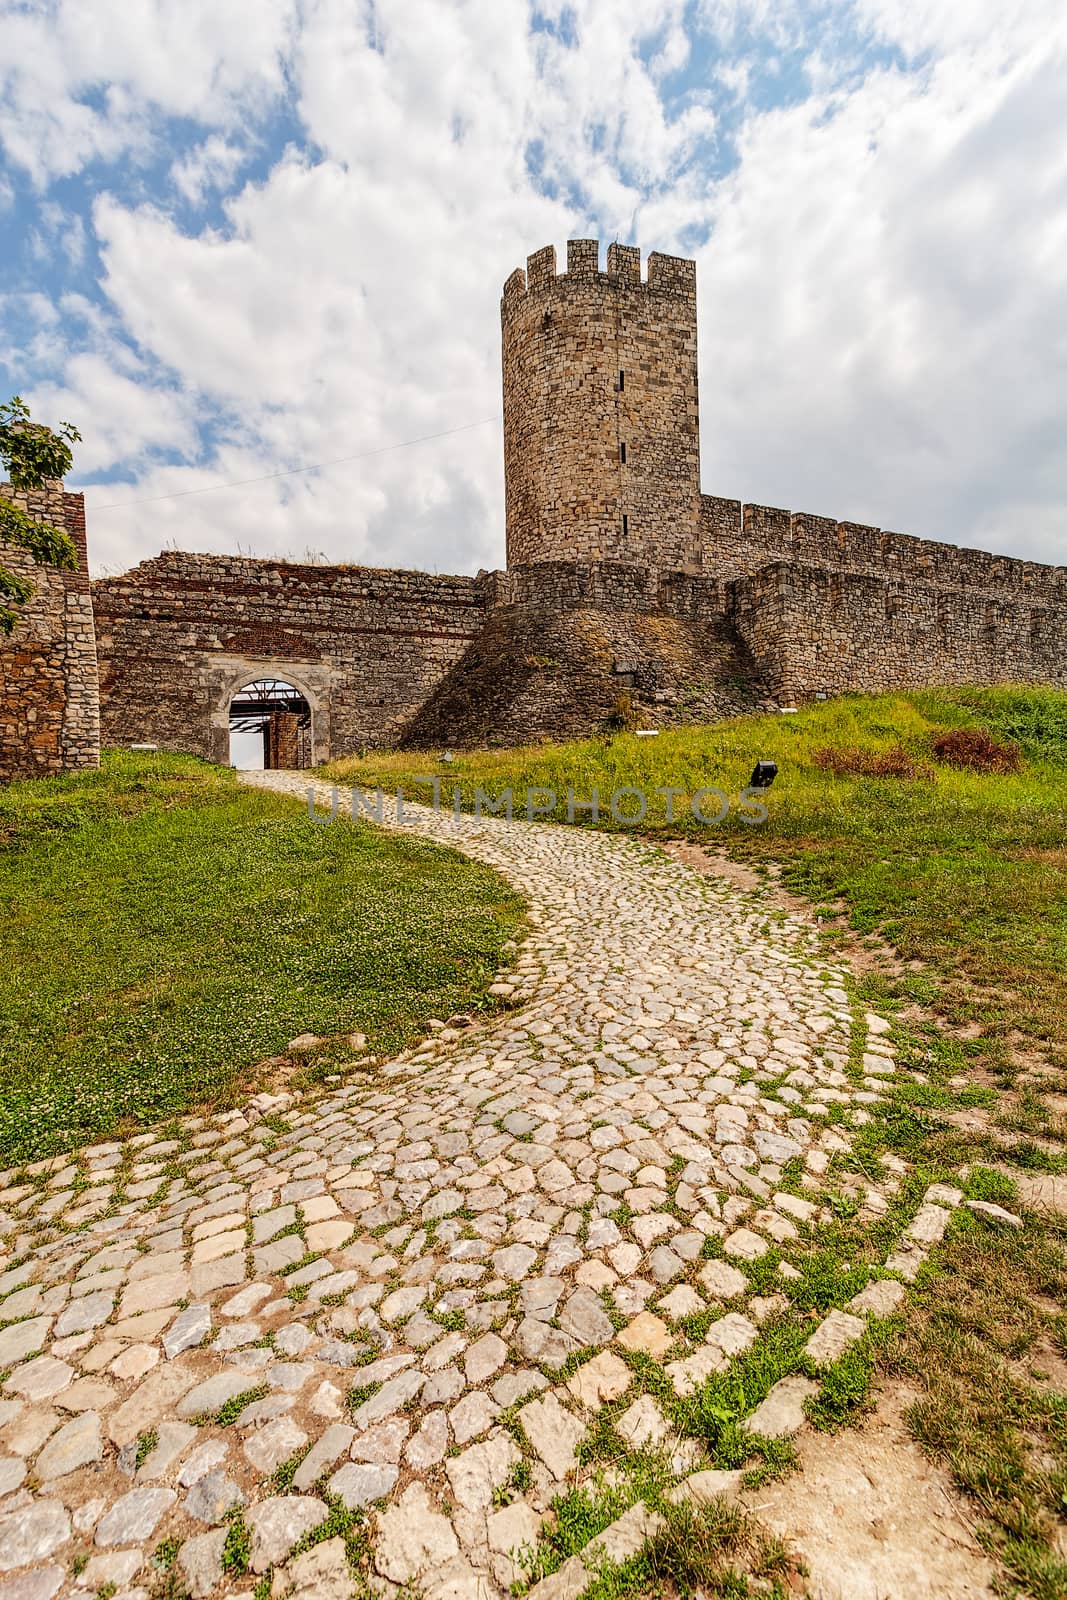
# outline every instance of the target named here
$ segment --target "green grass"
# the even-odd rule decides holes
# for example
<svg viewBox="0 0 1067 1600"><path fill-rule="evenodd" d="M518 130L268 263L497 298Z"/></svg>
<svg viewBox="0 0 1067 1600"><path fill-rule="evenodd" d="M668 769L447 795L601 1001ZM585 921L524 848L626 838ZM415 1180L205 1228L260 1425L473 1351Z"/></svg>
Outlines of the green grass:
<svg viewBox="0 0 1067 1600"><path fill-rule="evenodd" d="M227 1532L220 1558L223 1572L233 1578L238 1578L247 1573L251 1556L252 1534L244 1519L242 1510L239 1506L229 1514Z"/></svg>
<svg viewBox="0 0 1067 1600"><path fill-rule="evenodd" d="M228 1427L233 1425L246 1407L266 1397L269 1392L269 1385L261 1384L240 1392L226 1400L216 1413L213 1419L218 1427Z"/></svg>
<svg viewBox="0 0 1067 1600"><path fill-rule="evenodd" d="M374 1052L392 1052L419 1037L426 1018L477 1009L521 916L521 903L496 874L446 849L350 822L316 826L292 800L239 786L231 773L186 756L107 754L100 772L10 785L0 797L0 1165L34 1159L197 1106L237 1103L256 1080L255 1065L277 1054L301 1031L327 1036L364 1032Z"/></svg>
<svg viewBox="0 0 1067 1600"><path fill-rule="evenodd" d="M796 1563L791 1560L782 1541L766 1532L746 1511L721 1499L700 1507L660 1500L655 1504L662 1525L640 1553L621 1565L603 1564L586 1592L585 1600L622 1600L622 1596L678 1596L682 1600L705 1595L710 1600L742 1600L751 1595L780 1600L797 1591L788 1580L796 1573Z"/></svg>
<svg viewBox="0 0 1067 1600"><path fill-rule="evenodd" d="M1005 1591L1054 1600L1067 1593L1067 1563L1059 1540L1067 1507L1067 1396L1041 1381L1042 1370L1067 1355L1067 1327L1049 1308L1065 1303L1064 1226L1031 1214L1025 1234L989 1227L968 1215L959 1216L942 1250L940 1274L919 1285L908 1321L881 1360L884 1373L912 1384L920 1391L908 1421L926 1452L942 1460L979 1515L981 1542L998 1558L1017 1586Z"/></svg>
<svg viewBox="0 0 1067 1600"><path fill-rule="evenodd" d="M625 1596L673 1596L685 1599L698 1594L730 1600L757 1595L785 1598L787 1577L796 1569L780 1540L768 1535L746 1511L719 1498L700 1508L670 1498L675 1483L666 1460L657 1454L628 1454L614 1463L611 1472L597 1471L579 1487L555 1497L535 1548L522 1553L529 1585L554 1572L569 1558L579 1554L621 1514L640 1499L659 1518L659 1526L637 1555L620 1564L589 1554L592 1581L585 1591L585 1600L621 1600Z"/></svg>
<svg viewBox="0 0 1067 1600"><path fill-rule="evenodd" d="M457 784L469 810L477 784L492 796L513 788L516 815L525 815L528 789L552 789L560 796L552 816L566 821L568 786L583 801L598 787L604 804L599 826L618 829L606 807L611 791L629 785L647 793L650 807L641 831L654 837L686 835L756 864L781 862L784 886L813 900L827 918L841 913L854 933L880 936L927 970L896 979L900 993L940 1008L955 1023L977 1023L991 1041L1018 1030L1067 1050L1067 692L1007 687L842 698L806 707L796 716L754 716L708 726L663 731L654 741L620 733L564 744L460 754L446 769L429 754L393 753L334 763L324 774L346 784L377 785L426 800L431 790L414 779L435 771L442 779L444 804ZM769 819L759 827L742 821L735 805L722 825L703 827L691 817L685 797L675 801L676 820L670 824L657 785L673 785L691 797L701 786L717 786L737 798L757 758L776 760L780 774L767 796ZM929 742L939 730L979 726L1020 741L1026 761L1017 775L989 776L947 767L932 756ZM884 752L901 745L935 769L936 782L835 776L815 765L815 752L826 745Z"/></svg>

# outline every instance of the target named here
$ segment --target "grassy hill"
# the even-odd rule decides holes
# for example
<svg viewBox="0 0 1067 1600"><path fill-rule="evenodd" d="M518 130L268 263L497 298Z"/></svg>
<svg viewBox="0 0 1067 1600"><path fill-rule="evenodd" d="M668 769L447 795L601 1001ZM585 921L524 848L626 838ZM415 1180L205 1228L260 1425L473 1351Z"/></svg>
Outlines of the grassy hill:
<svg viewBox="0 0 1067 1600"><path fill-rule="evenodd" d="M458 786L463 809L472 810L477 785L496 800L510 788L516 815L525 815L530 791L554 791L550 817L566 822L568 787L580 804L600 790L600 827L621 828L608 809L613 790L641 789L649 805L640 831L662 839L685 836L754 864L781 862L783 885L814 901L828 921L842 915L854 932L878 936L925 970L897 980L926 1003L935 1002L953 1022L978 1027L990 1042L1021 1034L1062 1051L1067 1041L1067 694L1053 690L1007 687L843 698L806 707L794 716L754 716L642 738L622 732L570 743L457 754L452 764L408 752L333 763L324 773L343 784L378 786L426 801L432 790L416 779L435 773L442 782L442 805ZM975 771L936 755L935 741L952 730L986 730L997 743L1018 747L1018 771ZM759 825L746 820L736 802L757 759L774 760L780 773L766 797L767 820ZM708 826L693 817L688 802L699 789L720 787L733 801L724 821ZM654 790L669 785L684 792L673 800L675 819L668 822L666 798ZM588 811L575 810L575 825L591 826ZM703 812L714 815L720 803L708 796ZM618 808L638 809L632 797Z"/></svg>

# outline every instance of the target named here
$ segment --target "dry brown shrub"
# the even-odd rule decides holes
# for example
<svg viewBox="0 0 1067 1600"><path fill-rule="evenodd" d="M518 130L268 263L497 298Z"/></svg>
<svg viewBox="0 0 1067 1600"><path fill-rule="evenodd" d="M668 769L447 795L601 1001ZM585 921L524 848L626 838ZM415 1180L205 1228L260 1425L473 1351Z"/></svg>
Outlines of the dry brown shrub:
<svg viewBox="0 0 1067 1600"><path fill-rule="evenodd" d="M932 783L936 782L936 773L930 765L917 759L901 746L888 751L880 752L848 747L821 747L812 754L816 766L840 776L854 775L877 778L892 777Z"/></svg>
<svg viewBox="0 0 1067 1600"><path fill-rule="evenodd" d="M982 730L957 729L936 736L932 741L931 747L937 759L951 766L980 772L1004 774L1018 772L1022 765L1022 754L1018 746L1013 743L999 740Z"/></svg>

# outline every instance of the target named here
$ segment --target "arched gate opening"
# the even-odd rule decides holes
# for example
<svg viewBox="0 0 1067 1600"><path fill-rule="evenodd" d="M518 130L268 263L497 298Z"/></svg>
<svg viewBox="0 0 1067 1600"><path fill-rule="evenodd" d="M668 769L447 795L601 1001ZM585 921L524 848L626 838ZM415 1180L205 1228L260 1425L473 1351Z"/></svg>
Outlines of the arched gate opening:
<svg viewBox="0 0 1067 1600"><path fill-rule="evenodd" d="M299 688L284 680L272 678L261 678L247 684L233 695L229 706L230 765L239 769L302 769L312 765L312 711L307 699Z"/></svg>

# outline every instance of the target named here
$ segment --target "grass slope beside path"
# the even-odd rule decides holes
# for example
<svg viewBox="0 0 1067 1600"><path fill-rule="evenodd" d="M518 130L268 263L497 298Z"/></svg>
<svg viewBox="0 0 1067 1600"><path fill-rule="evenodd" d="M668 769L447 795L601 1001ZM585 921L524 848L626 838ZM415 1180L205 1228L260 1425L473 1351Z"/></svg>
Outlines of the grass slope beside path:
<svg viewBox="0 0 1067 1600"><path fill-rule="evenodd" d="M664 731L654 740L616 733L573 743L456 754L452 765L410 751L334 763L323 772L340 783L376 786L426 800L431 792L417 777L439 775L444 806L458 784L468 810L478 785L496 800L510 787L516 815L525 815L529 790L555 790L554 819L567 821L567 788L584 804L599 789L602 827L619 828L608 811L611 792L626 787L642 790L649 804L641 832L668 837L686 836L756 862L782 862L784 886L813 900L827 917L843 909L854 931L882 936L907 960L926 964L911 980L916 1001L935 1003L955 1023L977 1023L989 1041L1019 1031L1067 1050L1067 694L1051 690L1007 687L844 698L807 707L795 716L757 716L706 726ZM980 727L1020 744L1025 759L1020 772L1002 775L960 770L937 760L930 747L938 732ZM777 761L780 775L766 797L770 815L762 826L744 822L735 803L723 823L705 827L690 816L689 798L704 786L718 786L735 801L759 758ZM817 753L826 749L885 753L900 748L928 771L916 777L839 776L817 764ZM672 824L656 787L668 785L681 790ZM589 826L589 811L575 811L576 821Z"/></svg>
<svg viewBox="0 0 1067 1600"><path fill-rule="evenodd" d="M99 772L11 785L0 792L0 1166L37 1158L205 1103L228 1103L255 1080L254 1067L305 1030L323 1036L363 1031L373 1052L393 1052L419 1035L426 1019L478 1007L522 914L521 903L496 874L449 850L347 821L317 826L289 799L239 786L231 773L189 757L112 752Z"/></svg>

